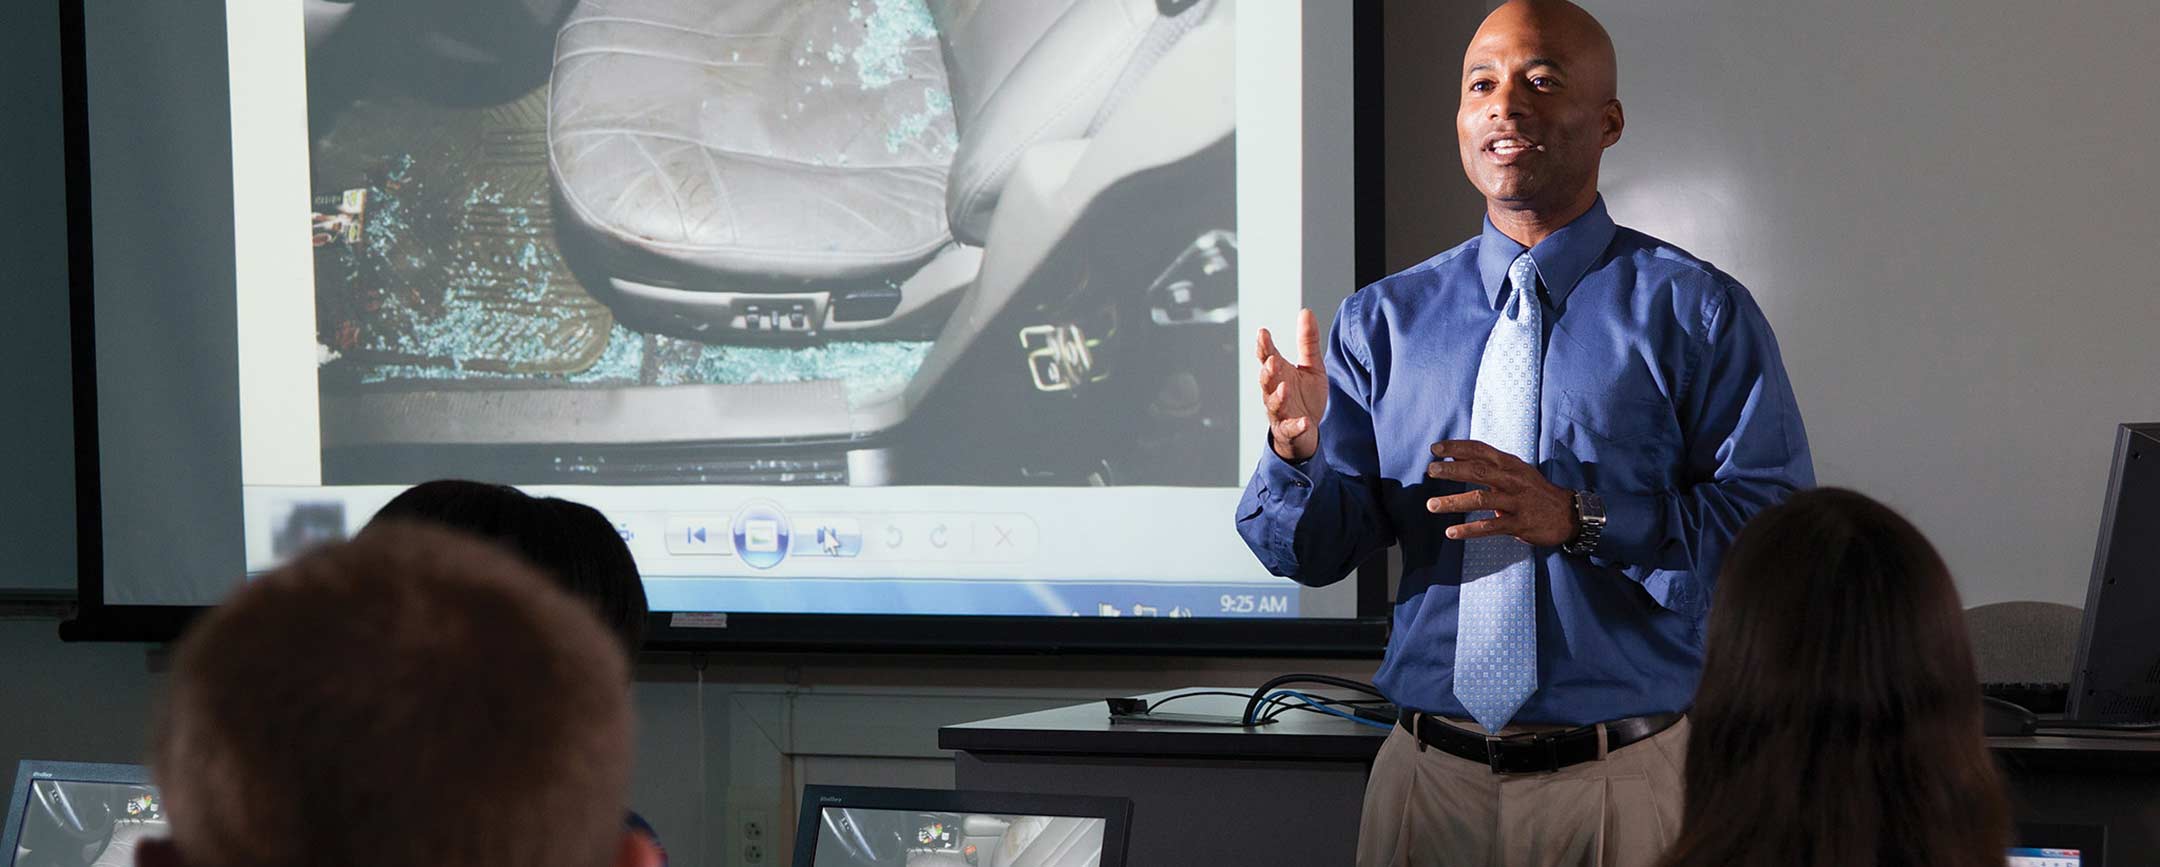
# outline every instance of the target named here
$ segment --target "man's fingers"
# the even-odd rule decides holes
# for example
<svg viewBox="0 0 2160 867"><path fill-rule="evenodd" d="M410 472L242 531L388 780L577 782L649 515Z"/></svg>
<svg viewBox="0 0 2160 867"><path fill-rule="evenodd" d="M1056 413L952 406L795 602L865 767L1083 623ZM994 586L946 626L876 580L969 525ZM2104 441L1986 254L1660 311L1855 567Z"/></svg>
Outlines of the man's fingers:
<svg viewBox="0 0 2160 867"><path fill-rule="evenodd" d="M1288 383L1277 383L1271 388L1264 389L1263 398L1265 407L1271 420L1280 419L1283 407L1287 401Z"/></svg>
<svg viewBox="0 0 2160 867"><path fill-rule="evenodd" d="M1485 443L1474 440L1449 440L1436 443L1430 448L1434 458L1449 458L1458 461L1478 461L1491 463L1497 466L1504 463L1503 459L1514 459L1513 455L1501 451Z"/></svg>
<svg viewBox="0 0 2160 867"><path fill-rule="evenodd" d="M1426 505L1429 512L1436 514L1463 514L1479 511L1513 512L1517 504L1517 497L1497 491L1485 489L1429 499Z"/></svg>
<svg viewBox="0 0 2160 867"><path fill-rule="evenodd" d="M1279 387L1289 385L1291 367L1287 361L1279 356L1275 356L1262 363L1260 373L1260 382L1263 392L1275 392Z"/></svg>
<svg viewBox="0 0 2160 867"><path fill-rule="evenodd" d="M1318 370L1323 368L1323 358L1320 346L1319 328L1316 317L1310 308L1300 310L1298 322L1299 347L1301 352L1300 365Z"/></svg>
<svg viewBox="0 0 2160 867"><path fill-rule="evenodd" d="M1507 516L1499 516L1494 518L1450 526L1445 533L1448 539L1461 540L1489 536L1512 536L1518 529L1515 521Z"/></svg>
<svg viewBox="0 0 2160 867"><path fill-rule="evenodd" d="M1276 348L1269 330L1263 327L1259 329L1257 341L1257 356L1260 361L1265 362L1271 357L1279 357L1280 353Z"/></svg>
<svg viewBox="0 0 2160 867"><path fill-rule="evenodd" d="M1506 480L1491 465L1481 462L1462 460L1441 461L1437 460L1428 464L1427 474L1429 478L1451 480L1496 487L1504 484Z"/></svg>

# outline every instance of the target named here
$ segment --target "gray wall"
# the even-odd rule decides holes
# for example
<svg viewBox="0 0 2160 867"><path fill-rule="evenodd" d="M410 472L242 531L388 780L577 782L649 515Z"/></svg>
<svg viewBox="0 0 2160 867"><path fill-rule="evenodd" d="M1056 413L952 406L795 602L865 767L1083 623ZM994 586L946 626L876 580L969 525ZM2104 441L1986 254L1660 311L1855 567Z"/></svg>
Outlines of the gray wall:
<svg viewBox="0 0 2160 867"><path fill-rule="evenodd" d="M1605 188L1616 218L1709 258L1752 288L1777 331L1805 418L1821 482L1873 493L1904 512L1942 549L1969 604L2024 598L2083 604L2116 423L2160 420L2160 282L2152 251L2160 233L2160 175L2150 161L2160 113L2149 86L2160 77L2160 54L2151 49L2160 18L2150 0L2041 4L1995 0L1936 3L1848 0L1796 3L1701 0L1602 0L1590 3L1617 41L1628 131L1608 157Z"/></svg>

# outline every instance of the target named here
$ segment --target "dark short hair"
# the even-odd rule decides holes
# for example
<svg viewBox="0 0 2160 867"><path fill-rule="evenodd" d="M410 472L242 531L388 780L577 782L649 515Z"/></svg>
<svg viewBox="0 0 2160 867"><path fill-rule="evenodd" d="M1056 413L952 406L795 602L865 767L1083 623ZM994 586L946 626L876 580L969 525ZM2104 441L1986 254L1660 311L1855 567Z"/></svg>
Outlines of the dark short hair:
<svg viewBox="0 0 2160 867"><path fill-rule="evenodd" d="M464 480L436 480L404 490L381 509L370 523L385 521L428 521L485 538L510 548L550 575L559 585L589 602L631 654L641 647L649 605L635 559L611 522L596 509L570 500L533 497L511 486Z"/></svg>
<svg viewBox="0 0 2160 867"><path fill-rule="evenodd" d="M1980 692L1958 592L1943 560L1920 532L1890 508L1851 490L1826 488L1803 492L1755 517L1737 536L1714 590L1704 671L1691 715L1682 832L1666 863L1673 867L1775 865L1782 867L2001 867L2010 828L2004 788L1982 733Z"/></svg>
<svg viewBox="0 0 2160 867"><path fill-rule="evenodd" d="M619 845L630 770L631 715L626 657L586 606L498 547L436 526L380 525L350 542L317 549L240 590L191 628L174 655L169 696L153 741L153 773L168 801L173 843L186 863L227 867L376 867L387 865L602 867Z"/></svg>

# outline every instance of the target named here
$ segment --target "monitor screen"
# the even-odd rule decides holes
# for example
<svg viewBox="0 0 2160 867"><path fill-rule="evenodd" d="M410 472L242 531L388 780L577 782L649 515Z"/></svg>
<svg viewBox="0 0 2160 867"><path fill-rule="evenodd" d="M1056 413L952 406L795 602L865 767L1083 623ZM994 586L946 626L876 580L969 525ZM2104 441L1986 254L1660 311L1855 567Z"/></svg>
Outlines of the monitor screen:
<svg viewBox="0 0 2160 867"><path fill-rule="evenodd" d="M1048 867L1092 867L1101 863L1107 821L1103 818L873 809L825 806L818 813L819 828L810 867L921 867L928 865L968 865L1039 864Z"/></svg>
<svg viewBox="0 0 2160 867"><path fill-rule="evenodd" d="M2091 867L2081 858L2080 849L2033 848L2011 848L2008 854L2009 867Z"/></svg>
<svg viewBox="0 0 2160 867"><path fill-rule="evenodd" d="M223 16L125 0L70 19L72 199L80 391L89 397L86 502L97 504L94 606L201 606L313 544L349 535L404 486L447 476L502 482L598 507L633 550L656 612L1348 621L1363 615L1356 580L1313 589L1267 575L1233 529L1239 492L1266 445L1253 344L1262 325L1287 333L1308 289L1339 296L1355 285L1352 27L1347 3L1239 15L1240 0L983 4L947 0L395 2L231 0Z"/></svg>
<svg viewBox="0 0 2160 867"><path fill-rule="evenodd" d="M52 864L73 867L134 867L134 846L142 839L167 837L164 807L156 789L142 781L142 769L129 766L24 765L7 814L14 820L1 839L12 839L10 855L13 867L45 867Z"/></svg>

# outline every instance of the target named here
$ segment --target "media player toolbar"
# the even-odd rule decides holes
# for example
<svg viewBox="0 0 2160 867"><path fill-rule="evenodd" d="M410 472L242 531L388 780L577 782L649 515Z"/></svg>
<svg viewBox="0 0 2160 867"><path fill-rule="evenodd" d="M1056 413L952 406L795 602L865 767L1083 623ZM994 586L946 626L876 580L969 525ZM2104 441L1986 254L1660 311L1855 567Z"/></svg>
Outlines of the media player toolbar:
<svg viewBox="0 0 2160 867"><path fill-rule="evenodd" d="M771 503L757 502L734 511L630 515L618 525L627 540L656 529L663 534L662 545L669 555L737 558L753 568L766 569L790 559L857 559L873 561L978 562L1023 562L1036 556L1040 533L1033 518L1022 514L939 513L790 513Z"/></svg>

